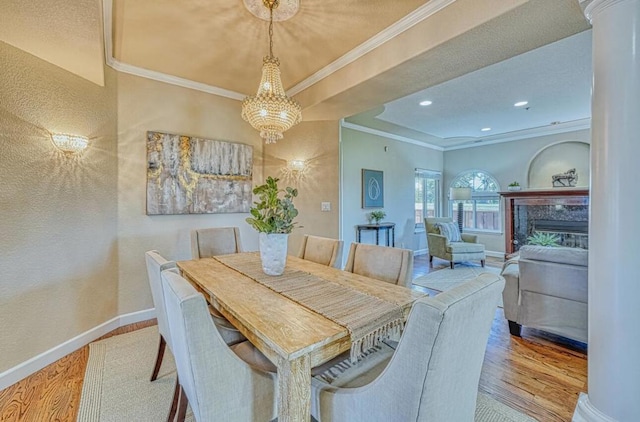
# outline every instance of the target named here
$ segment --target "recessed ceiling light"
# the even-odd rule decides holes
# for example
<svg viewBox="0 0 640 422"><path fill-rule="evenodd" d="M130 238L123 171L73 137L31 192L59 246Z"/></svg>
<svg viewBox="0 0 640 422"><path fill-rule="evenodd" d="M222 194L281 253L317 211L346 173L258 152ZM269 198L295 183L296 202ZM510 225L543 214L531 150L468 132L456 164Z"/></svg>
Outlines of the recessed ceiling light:
<svg viewBox="0 0 640 422"><path fill-rule="evenodd" d="M520 107L524 106L528 104L528 101L519 101L514 104L515 107Z"/></svg>
<svg viewBox="0 0 640 422"><path fill-rule="evenodd" d="M432 101L428 100L424 100L419 103L420 106L428 106L432 104Z"/></svg>
<svg viewBox="0 0 640 422"><path fill-rule="evenodd" d="M489 127L484 127L486 128L482 128L481 131L486 132L486 131L490 131L492 129Z"/></svg>

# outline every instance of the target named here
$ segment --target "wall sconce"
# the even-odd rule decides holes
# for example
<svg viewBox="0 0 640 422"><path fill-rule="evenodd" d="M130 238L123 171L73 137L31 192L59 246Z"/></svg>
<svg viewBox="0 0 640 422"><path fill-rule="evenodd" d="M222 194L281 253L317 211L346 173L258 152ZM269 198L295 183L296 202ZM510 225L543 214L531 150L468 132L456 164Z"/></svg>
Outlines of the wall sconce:
<svg viewBox="0 0 640 422"><path fill-rule="evenodd" d="M288 168L291 172L295 173L299 173L304 171L305 167L306 164L304 160L290 160L287 165Z"/></svg>
<svg viewBox="0 0 640 422"><path fill-rule="evenodd" d="M66 155L72 155L81 153L87 147L89 142L87 138L82 136L66 134L57 134L51 134L52 142L56 148L63 152Z"/></svg>

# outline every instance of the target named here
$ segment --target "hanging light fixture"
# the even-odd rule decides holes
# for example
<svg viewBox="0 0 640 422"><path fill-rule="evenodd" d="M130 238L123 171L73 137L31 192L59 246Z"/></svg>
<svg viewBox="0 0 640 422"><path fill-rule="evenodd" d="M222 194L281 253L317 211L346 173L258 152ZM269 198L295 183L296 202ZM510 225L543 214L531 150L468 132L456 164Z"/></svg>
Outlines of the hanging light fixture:
<svg viewBox="0 0 640 422"><path fill-rule="evenodd" d="M266 144L274 143L284 137L282 133L301 121L301 108L298 102L286 96L280 77L279 60L273 54L273 10L278 7L280 0L262 0L265 7L269 8L269 56L264 56L261 81L256 95L246 97L242 104L242 118L250 123L255 129L260 131L260 136L264 139Z"/></svg>

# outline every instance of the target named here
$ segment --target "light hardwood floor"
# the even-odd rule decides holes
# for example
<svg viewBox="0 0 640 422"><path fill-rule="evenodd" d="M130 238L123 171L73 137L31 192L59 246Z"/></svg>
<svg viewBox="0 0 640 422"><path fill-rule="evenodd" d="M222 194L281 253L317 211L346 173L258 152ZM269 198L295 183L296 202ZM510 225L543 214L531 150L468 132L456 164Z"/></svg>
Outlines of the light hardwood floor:
<svg viewBox="0 0 640 422"><path fill-rule="evenodd" d="M522 339L510 336L502 310L498 307L489 339L480 381L480 389L498 400L531 416L540 421L570 421L580 392L587 392L587 357L584 345L572 342L524 327ZM85 346L14 385L0 392L0 422L29 421L76 421L89 347ZM414 262L414 278L448 266L445 261L434 261L434 269L430 269L427 256L417 256ZM103 338L131 331L155 324L153 320L123 327L110 333ZM500 260L488 259L487 266L501 266Z"/></svg>

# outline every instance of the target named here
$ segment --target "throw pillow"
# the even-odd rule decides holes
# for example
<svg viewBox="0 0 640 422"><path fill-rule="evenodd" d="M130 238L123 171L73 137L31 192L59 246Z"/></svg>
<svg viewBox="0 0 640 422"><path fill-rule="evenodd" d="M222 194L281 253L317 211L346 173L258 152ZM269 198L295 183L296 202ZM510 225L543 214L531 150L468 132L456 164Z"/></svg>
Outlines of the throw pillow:
<svg viewBox="0 0 640 422"><path fill-rule="evenodd" d="M440 234L446 237L449 242L458 242L462 241L460 232L457 223L451 222L447 222L443 223L436 223L436 226L440 229Z"/></svg>

